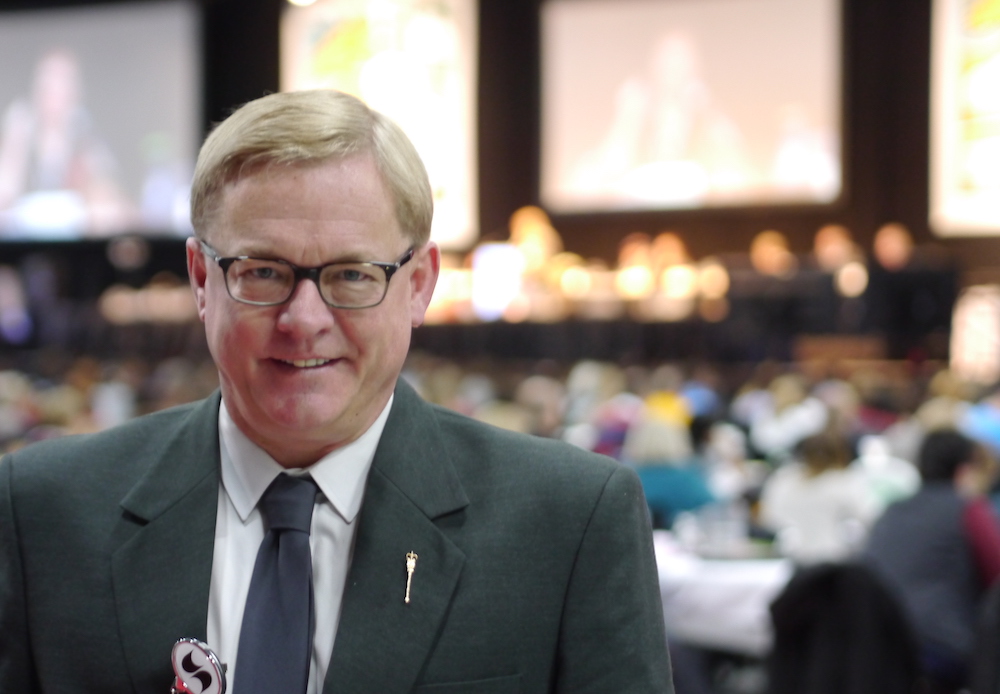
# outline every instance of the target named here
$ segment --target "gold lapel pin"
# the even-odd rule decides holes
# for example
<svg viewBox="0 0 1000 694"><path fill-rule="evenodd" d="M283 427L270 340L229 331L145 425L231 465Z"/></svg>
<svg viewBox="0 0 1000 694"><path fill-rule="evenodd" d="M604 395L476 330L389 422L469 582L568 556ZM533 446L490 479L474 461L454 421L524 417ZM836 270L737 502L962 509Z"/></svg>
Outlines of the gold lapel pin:
<svg viewBox="0 0 1000 694"><path fill-rule="evenodd" d="M404 603L410 603L410 593L412 577L415 571L418 555L411 551L405 555L405 561L407 576Z"/></svg>

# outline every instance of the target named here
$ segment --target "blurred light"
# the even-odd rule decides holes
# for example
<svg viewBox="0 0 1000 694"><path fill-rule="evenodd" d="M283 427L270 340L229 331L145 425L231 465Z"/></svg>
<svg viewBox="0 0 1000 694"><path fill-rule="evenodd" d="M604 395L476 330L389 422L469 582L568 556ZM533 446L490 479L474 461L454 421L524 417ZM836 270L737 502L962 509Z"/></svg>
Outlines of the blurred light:
<svg viewBox="0 0 1000 694"><path fill-rule="evenodd" d="M708 322L720 322L728 316L730 310L730 306L727 299L721 297L719 298L703 298L698 305L698 311L701 318Z"/></svg>
<svg viewBox="0 0 1000 694"><path fill-rule="evenodd" d="M653 274L649 267L642 265L635 265L617 270L615 277L615 289L618 295L625 299L640 299L648 296L653 293L655 286Z"/></svg>
<svg viewBox="0 0 1000 694"><path fill-rule="evenodd" d="M562 252L555 255L546 265L543 276L543 279L548 286L556 290L561 294L566 295L562 289L561 284L564 273L571 267L582 268L585 264L584 258L574 253L566 252Z"/></svg>
<svg viewBox="0 0 1000 694"><path fill-rule="evenodd" d="M846 264L837 271L835 277L835 286L838 293L845 297L854 298L862 295L867 287L869 278L867 269L861 262L853 261Z"/></svg>
<svg viewBox="0 0 1000 694"><path fill-rule="evenodd" d="M106 255L112 266L119 270L126 271L132 271L140 269L145 266L149 259L150 253L150 247L147 240L135 236L124 236L110 241L106 249Z"/></svg>
<svg viewBox="0 0 1000 694"><path fill-rule="evenodd" d="M873 241L873 251L877 261L887 270L896 271L903 269L910 262L913 252L913 240L908 229L904 225L897 223L887 223L878 230Z"/></svg>
<svg viewBox="0 0 1000 694"><path fill-rule="evenodd" d="M570 308L564 297L547 289L543 292L530 294L530 313L528 320L541 323L552 323L568 319L570 312Z"/></svg>
<svg viewBox="0 0 1000 694"><path fill-rule="evenodd" d="M720 299L726 296L730 287L730 277L726 268L716 258L707 258L702 261L698 274L698 287L702 296L706 299L711 300Z"/></svg>
<svg viewBox="0 0 1000 694"><path fill-rule="evenodd" d="M620 242L617 262L619 267L638 265L650 265L652 261L652 249L651 240L648 234L641 232L633 232L625 236Z"/></svg>
<svg viewBox="0 0 1000 694"><path fill-rule="evenodd" d="M468 269L450 267L441 267L437 283L429 306L425 314L425 323L434 324L451 322L462 319L460 315L471 300L472 292L472 272Z"/></svg>
<svg viewBox="0 0 1000 694"><path fill-rule="evenodd" d="M517 241L526 234L531 233L534 229L551 227L551 222L546 212L538 206L523 206L515 211L511 216L509 222L511 237L512 241Z"/></svg>
<svg viewBox="0 0 1000 694"><path fill-rule="evenodd" d="M514 245L497 243L486 243L477 247L473 253L472 264L472 288L471 299L473 311L480 320L492 321L500 319L509 305L520 294L525 261L521 252Z"/></svg>
<svg viewBox="0 0 1000 694"><path fill-rule="evenodd" d="M685 243L678 234L671 232L662 232L653 239L651 251L651 258L654 268L665 268L670 266L683 264L689 262L689 257Z"/></svg>
<svg viewBox="0 0 1000 694"><path fill-rule="evenodd" d="M593 286L593 282L589 271L582 267L573 266L568 268L562 273L559 284L561 290L566 297L572 299L581 299L587 296L590 292Z"/></svg>
<svg viewBox="0 0 1000 694"><path fill-rule="evenodd" d="M439 301L454 302L471 300L472 294L473 274L471 270L459 268L443 269L440 273L432 301Z"/></svg>
<svg viewBox="0 0 1000 694"><path fill-rule="evenodd" d="M627 300L637 300L650 296L655 290L656 279L652 269L652 248L650 236L643 232L634 232L625 236L619 244L618 261L618 269L614 276L614 291L620 297Z"/></svg>
<svg viewBox="0 0 1000 694"><path fill-rule="evenodd" d="M752 242L750 250L750 257L753 267L761 274L777 277L788 277L797 270L797 261L789 250L786 237L778 231L768 230L759 233Z"/></svg>
<svg viewBox="0 0 1000 694"><path fill-rule="evenodd" d="M665 321L670 322L679 321L689 318L695 309L695 303L691 297L672 297L662 292L658 292L640 301L629 307L629 312L633 319L641 321Z"/></svg>
<svg viewBox="0 0 1000 694"><path fill-rule="evenodd" d="M668 297L676 299L689 299L697 293L698 277L693 267L689 265L675 265L665 269L661 275L661 291Z"/></svg>
<svg viewBox="0 0 1000 694"><path fill-rule="evenodd" d="M575 306L578 317L585 320L608 320L620 318L625 310L625 303L617 292L618 273L605 267L603 263L593 262L586 269L589 277L590 287L586 295L578 299Z"/></svg>
<svg viewBox="0 0 1000 694"><path fill-rule="evenodd" d="M288 0L288 3L294 6L303 7L307 7L315 4L316 0Z"/></svg>
<svg viewBox="0 0 1000 694"><path fill-rule="evenodd" d="M105 290L99 299L98 304L101 315L110 323L120 325L143 323L182 323L194 320L197 316L197 309L189 286L175 277L157 276L146 287L135 289L122 285L113 285Z"/></svg>
<svg viewBox="0 0 1000 694"><path fill-rule="evenodd" d="M820 228L815 234L813 249L818 265L824 270L832 272L842 267L855 258L855 247L849 231L845 226L837 224L829 224Z"/></svg>
<svg viewBox="0 0 1000 694"><path fill-rule="evenodd" d="M530 299L523 293L517 296L509 303L504 312L502 317L506 322L515 323L525 322L531 315L532 306Z"/></svg>
<svg viewBox="0 0 1000 694"><path fill-rule="evenodd" d="M533 206L526 206L515 211L510 220L510 239L512 244L519 248L525 258L525 273L532 274L543 271L548 261L554 256L562 251L563 246L561 237L551 224L548 215L540 208Z"/></svg>
<svg viewBox="0 0 1000 694"><path fill-rule="evenodd" d="M517 247L524 257L524 265L526 273L535 273L543 269L549 256L546 246L543 239L537 236L532 236L519 243Z"/></svg>

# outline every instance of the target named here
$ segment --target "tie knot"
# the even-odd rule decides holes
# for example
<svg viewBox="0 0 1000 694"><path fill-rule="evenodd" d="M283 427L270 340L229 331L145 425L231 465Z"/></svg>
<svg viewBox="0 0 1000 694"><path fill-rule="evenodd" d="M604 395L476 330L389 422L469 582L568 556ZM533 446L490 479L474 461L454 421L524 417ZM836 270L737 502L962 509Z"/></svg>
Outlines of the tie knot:
<svg viewBox="0 0 1000 694"><path fill-rule="evenodd" d="M314 481L306 477L295 477L285 474L280 474L265 491L260 501L261 511L272 530L297 530L309 534L311 519L318 489Z"/></svg>

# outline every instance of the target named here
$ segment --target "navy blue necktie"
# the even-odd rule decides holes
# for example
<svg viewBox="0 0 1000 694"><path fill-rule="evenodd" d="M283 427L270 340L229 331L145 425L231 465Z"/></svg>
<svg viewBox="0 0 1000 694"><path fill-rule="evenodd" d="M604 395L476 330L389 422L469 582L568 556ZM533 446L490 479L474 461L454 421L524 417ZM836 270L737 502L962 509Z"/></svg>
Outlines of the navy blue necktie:
<svg viewBox="0 0 1000 694"><path fill-rule="evenodd" d="M236 694L305 694L309 675L314 625L313 617L312 569L309 534L317 487L311 479L280 474L262 495L259 506L269 528L259 549L246 602L239 643L234 681Z"/></svg>

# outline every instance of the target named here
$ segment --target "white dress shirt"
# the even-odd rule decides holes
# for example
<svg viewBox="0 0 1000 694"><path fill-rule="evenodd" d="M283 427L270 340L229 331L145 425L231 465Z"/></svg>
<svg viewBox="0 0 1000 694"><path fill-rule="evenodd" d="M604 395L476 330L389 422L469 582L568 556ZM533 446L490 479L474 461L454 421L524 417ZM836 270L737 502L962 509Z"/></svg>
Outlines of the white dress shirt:
<svg viewBox="0 0 1000 694"><path fill-rule="evenodd" d="M330 453L308 468L286 470L238 429L222 401L219 414L221 474L207 625L208 644L228 668L229 690L237 694L232 688L244 608L259 546L265 534L265 527L257 503L274 478L282 472L297 475L308 473L320 489L312 518L310 540L313 566L315 630L307 694L320 694L329 664L341 610L341 600L352 555L357 523L369 469L393 401L391 397L385 408L370 428L354 442Z"/></svg>

